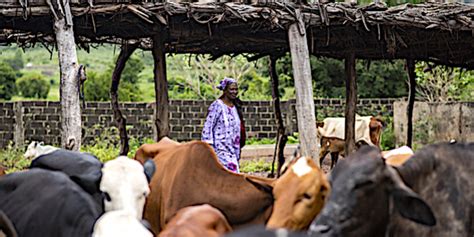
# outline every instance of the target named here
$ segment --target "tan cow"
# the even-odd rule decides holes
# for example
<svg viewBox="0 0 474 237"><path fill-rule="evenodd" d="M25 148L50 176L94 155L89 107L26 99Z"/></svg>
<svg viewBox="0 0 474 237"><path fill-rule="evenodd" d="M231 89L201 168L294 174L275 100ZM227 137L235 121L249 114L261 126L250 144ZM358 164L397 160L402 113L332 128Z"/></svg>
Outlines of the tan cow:
<svg viewBox="0 0 474 237"><path fill-rule="evenodd" d="M344 156L344 146L345 148L344 134L345 118L327 118L322 122L317 122L318 131L318 135L320 138L320 152L319 157L320 165L322 165L323 161L327 154L331 154L331 170L337 162L339 156ZM383 124L381 120L377 118L369 116L361 117L360 116L356 118L356 144L359 148L363 144L369 144L380 148L380 142Z"/></svg>
<svg viewBox="0 0 474 237"><path fill-rule="evenodd" d="M390 165L393 166L399 166L403 165L406 161L414 155L413 151L410 147L406 146L402 146L402 147L394 149L387 151L383 151L382 154L383 159L385 159L385 163Z"/></svg>
<svg viewBox="0 0 474 237"><path fill-rule="evenodd" d="M196 141L180 144L164 137L159 143L142 145L137 151L135 158L140 161L146 157L153 157L157 169L150 183L151 192L146 201L144 217L149 221L155 233L159 233L170 219L182 208L189 206L203 204L209 204L223 212L231 226L234 228L250 224L264 224L267 220L270 227L284 227L292 229L307 228L311 220L315 217L330 189L328 183L320 170L311 159L303 158L293 166L288 169L293 171L288 172L278 180L233 173L228 171L219 163L213 150L207 143ZM274 205L274 197L278 198Z"/></svg>
<svg viewBox="0 0 474 237"><path fill-rule="evenodd" d="M225 217L219 210L207 204L202 205L186 207L179 210L176 214L165 227L165 228L157 237L203 237L201 236L210 237L217 237L229 232L233 230L232 229Z"/></svg>

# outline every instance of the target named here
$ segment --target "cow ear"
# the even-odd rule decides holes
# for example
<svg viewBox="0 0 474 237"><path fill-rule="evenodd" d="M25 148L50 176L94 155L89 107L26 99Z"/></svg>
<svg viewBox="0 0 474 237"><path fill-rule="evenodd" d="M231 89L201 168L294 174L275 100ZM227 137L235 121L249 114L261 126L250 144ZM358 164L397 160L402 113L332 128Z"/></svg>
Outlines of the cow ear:
<svg viewBox="0 0 474 237"><path fill-rule="evenodd" d="M429 205L424 202L415 192L405 185L398 173L395 169L388 165L386 166L389 176L393 182L393 186L390 191L393 199L395 207L398 211L403 217L418 223L429 226L434 226L436 223L436 219Z"/></svg>
<svg viewBox="0 0 474 237"><path fill-rule="evenodd" d="M245 176L245 179L252 184L258 189L263 191L272 195L273 190L273 186L269 184L254 178L247 176Z"/></svg>
<svg viewBox="0 0 474 237"><path fill-rule="evenodd" d="M392 195L394 202L396 208L401 215L406 218L418 223L429 226L434 226L436 223L436 219L430 207L417 195L412 191L408 191L404 189L397 188L392 191Z"/></svg>
<svg viewBox="0 0 474 237"><path fill-rule="evenodd" d="M155 163L154 163L153 159L147 159L143 165L144 169L144 172L146 176L148 182L150 182L151 179L156 169Z"/></svg>

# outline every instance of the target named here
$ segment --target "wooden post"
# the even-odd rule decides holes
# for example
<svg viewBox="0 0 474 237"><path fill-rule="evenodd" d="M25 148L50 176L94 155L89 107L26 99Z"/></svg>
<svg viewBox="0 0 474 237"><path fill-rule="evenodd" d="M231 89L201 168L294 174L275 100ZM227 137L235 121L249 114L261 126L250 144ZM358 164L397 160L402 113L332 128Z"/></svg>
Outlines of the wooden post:
<svg viewBox="0 0 474 237"><path fill-rule="evenodd" d="M355 53L350 53L345 60L346 82L346 96L345 119L345 157L346 157L355 150L355 118L357 103L357 89L356 78L355 57Z"/></svg>
<svg viewBox="0 0 474 237"><path fill-rule="evenodd" d="M119 131L121 147L120 150L120 155L126 156L129 150L129 141L126 128L126 119L121 112L119 107L118 96L118 90L120 82L121 76L127 61L132 54L139 45L133 44L131 45L122 45L121 50L116 62L114 70L112 74L112 79L110 91L111 101L111 105L113 110L115 122L117 127Z"/></svg>
<svg viewBox="0 0 474 237"><path fill-rule="evenodd" d="M153 47L152 51L154 60L154 70L155 92L156 103L155 114L155 125L156 129L155 140L158 141L165 136L169 136L169 107L168 88L168 84L166 74L166 64L163 34L153 36Z"/></svg>
<svg viewBox="0 0 474 237"><path fill-rule="evenodd" d="M61 115L61 126L62 130L61 135L61 146L66 149L75 150L79 150L81 143L81 138L82 134L81 127L81 112L79 94L79 82L78 69L79 67L77 58L73 27L72 15L70 10L69 1L61 0L62 4L60 14L56 14L51 2L49 1L54 18L54 31L56 36L56 40L58 52L60 69L60 93Z"/></svg>
<svg viewBox="0 0 474 237"><path fill-rule="evenodd" d="M407 109L407 136L406 145L410 147L412 147L413 125L413 112L415 99L416 85L415 60L411 59L407 59L406 64L407 71L409 80L409 91Z"/></svg>
<svg viewBox="0 0 474 237"><path fill-rule="evenodd" d="M275 149L273 157L271 173L271 177L274 177L274 166L276 158L278 156L277 177L280 177L281 168L285 161L284 153L284 149L287 141L287 136L285 131L285 127L283 121L280 105L280 95L278 90L279 86L279 80L278 75L276 71L276 65L277 57L273 55L270 56L269 68L270 76L272 84L272 96L274 109L274 113L278 127L276 141Z"/></svg>
<svg viewBox="0 0 474 237"><path fill-rule="evenodd" d="M290 25L288 33L289 37L289 43L291 54L296 94L296 106L299 137L303 156L309 156L314 159L318 159L318 153L315 110L314 103L312 81L308 48L304 24L301 19L300 11L297 8L296 12L299 22ZM319 162L315 162L319 165Z"/></svg>

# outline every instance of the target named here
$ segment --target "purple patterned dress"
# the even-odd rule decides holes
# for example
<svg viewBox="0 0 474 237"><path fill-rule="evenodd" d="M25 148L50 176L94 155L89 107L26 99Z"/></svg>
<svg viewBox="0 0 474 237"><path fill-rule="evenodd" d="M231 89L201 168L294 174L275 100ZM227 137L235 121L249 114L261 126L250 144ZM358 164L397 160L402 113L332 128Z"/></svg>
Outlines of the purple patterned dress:
<svg viewBox="0 0 474 237"><path fill-rule="evenodd" d="M227 169L236 173L239 173L240 145L240 119L236 107L230 107L224 104L222 100L218 99L211 104L208 111L208 115L206 119L202 133L202 140L210 144L214 149L221 164Z"/></svg>

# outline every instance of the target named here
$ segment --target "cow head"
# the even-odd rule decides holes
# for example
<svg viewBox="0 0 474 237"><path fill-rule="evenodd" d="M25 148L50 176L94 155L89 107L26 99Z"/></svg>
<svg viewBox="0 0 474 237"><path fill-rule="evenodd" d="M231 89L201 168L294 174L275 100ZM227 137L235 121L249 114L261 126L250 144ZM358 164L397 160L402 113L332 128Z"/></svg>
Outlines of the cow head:
<svg viewBox="0 0 474 237"><path fill-rule="evenodd" d="M339 163L332 172L330 178L332 190L328 200L321 213L310 227L310 231L318 236L384 236L387 228L392 210L396 210L404 217L419 223L427 225L434 225L436 221L430 207L402 182L398 174L392 167L385 165L378 150L372 147L366 146Z"/></svg>
<svg viewBox="0 0 474 237"><path fill-rule="evenodd" d="M150 191L147 180L152 178L147 176L153 175L155 167L153 161L151 160L146 161L143 166L137 161L124 156L121 156L105 163L102 169L102 176L100 184L100 189L104 196L104 211L122 210L127 210L135 214L136 218L141 219L146 196L150 193Z"/></svg>
<svg viewBox="0 0 474 237"><path fill-rule="evenodd" d="M94 226L92 237L125 237L129 236L146 237L152 237L153 235L134 215L126 210L117 210L104 213L96 222Z"/></svg>
<svg viewBox="0 0 474 237"><path fill-rule="evenodd" d="M287 171L273 184L273 190L274 202L272 214L267 224L267 228L287 228L293 230L302 230L308 228L311 222L323 207L325 200L330 191L330 187L323 173L312 159L305 157L300 157L288 167Z"/></svg>
<svg viewBox="0 0 474 237"><path fill-rule="evenodd" d="M50 153L58 149L60 149L59 148L47 145L45 146L42 142L32 141L28 146L26 151L23 156L24 156L25 159L33 159L42 155Z"/></svg>

